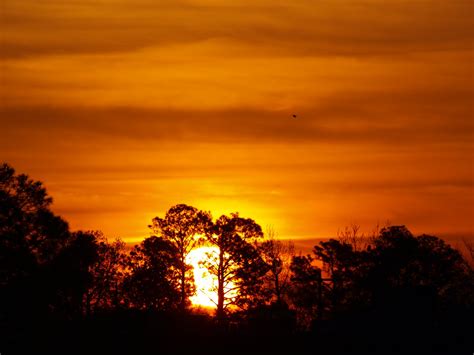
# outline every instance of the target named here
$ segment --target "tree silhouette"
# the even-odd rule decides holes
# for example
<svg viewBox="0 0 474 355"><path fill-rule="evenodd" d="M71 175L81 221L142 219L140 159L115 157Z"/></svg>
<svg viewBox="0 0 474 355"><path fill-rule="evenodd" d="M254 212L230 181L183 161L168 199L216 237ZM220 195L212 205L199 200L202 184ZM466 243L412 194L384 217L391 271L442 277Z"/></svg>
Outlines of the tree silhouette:
<svg viewBox="0 0 474 355"><path fill-rule="evenodd" d="M365 275L366 285L378 301L390 292L412 292L421 288L428 292L440 302L448 301L448 297L460 297L469 283L470 268L459 252L437 237L426 235L414 237L405 226L391 226L381 230L379 237L375 239L373 247L365 253L366 262Z"/></svg>
<svg viewBox="0 0 474 355"><path fill-rule="evenodd" d="M5 285L14 279L25 277L36 267L40 264L46 263L56 256L69 238L69 232L67 223L59 217L54 215L49 208L53 200L47 193L41 182L31 180L26 174L15 175L15 169L4 163L0 168L0 262L1 284Z"/></svg>
<svg viewBox="0 0 474 355"><path fill-rule="evenodd" d="M324 285L322 279L322 271L318 266L314 265L314 259L311 255L301 256L293 256L290 267L291 271L291 286L289 294L291 302L297 312L298 323L304 328L308 328L313 319L321 319L323 314L323 289Z"/></svg>
<svg viewBox="0 0 474 355"><path fill-rule="evenodd" d="M357 258L359 254L353 250L352 245L331 238L329 241L323 241L318 245L314 247L313 252L315 259L323 263L323 267L324 277L328 278L330 282L330 288L326 290L326 294L330 300L332 312L338 311L341 306L348 303L351 295L351 284L355 276L354 269L358 263Z"/></svg>
<svg viewBox="0 0 474 355"><path fill-rule="evenodd" d="M240 309L245 309L261 302L263 277L269 269L261 257L255 243L257 239L262 238L263 234L260 226L251 219L242 218L236 213L229 216L222 215L215 223L212 234L208 234L208 242L217 248L217 253L208 253L208 258L202 262L212 276L217 279L217 307L216 314L219 319L223 319L228 308L234 306Z"/></svg>
<svg viewBox="0 0 474 355"><path fill-rule="evenodd" d="M267 265L269 270L265 277L266 288L270 291L272 298L276 303L280 303L284 302L287 295L290 284L290 266L292 258L294 255L294 244L290 241L285 243L275 238L275 233L273 229L269 228L266 234L267 239L259 245L259 251L262 258Z"/></svg>
<svg viewBox="0 0 474 355"><path fill-rule="evenodd" d="M337 235L337 239L340 243L345 244L349 244L355 252L360 251L365 249L371 241L375 239L380 230L379 225L376 225L372 234L368 236L360 232L360 226L354 223L344 227L344 229L338 231Z"/></svg>
<svg viewBox="0 0 474 355"><path fill-rule="evenodd" d="M88 315L99 309L108 309L115 308L121 305L123 301L122 293L123 291L123 282L128 261L128 257L125 251L125 243L120 240L109 243L103 234L99 232L94 232L96 239L98 256L96 262L92 265L90 269L92 280L91 284L85 295L85 312Z"/></svg>
<svg viewBox="0 0 474 355"><path fill-rule="evenodd" d="M169 209L164 218L155 217L152 221L152 225L149 226L153 232L169 242L175 247L180 263L179 276L180 274L180 295L181 309L184 310L189 303L189 296L194 293L194 286L192 279L191 267L186 264L186 258L190 252L201 244L205 235L208 235L212 225L212 218L209 213L200 211L194 207L183 204L179 204Z"/></svg>
<svg viewBox="0 0 474 355"><path fill-rule="evenodd" d="M292 266L292 303L314 319L321 319L321 312L325 310L325 317L338 318L356 312L378 312L381 316L387 312L394 316L416 317L414 312L426 311L420 317L426 317L429 305L452 303L472 305L467 295L473 292L471 270L461 254L437 237L423 235L415 238L405 226L391 226L381 229L379 234L368 244L357 251L353 249L352 244L333 239L321 242L313 248L314 257L308 256L293 257ZM322 262L322 271L315 264L315 260ZM412 312L410 316L405 312Z"/></svg>
<svg viewBox="0 0 474 355"><path fill-rule="evenodd" d="M91 271L92 266L96 263L99 257L97 240L95 232L86 232L80 231L72 233L68 240L67 244L49 266L49 271L50 279L43 283L49 282L48 288L55 291L55 295L52 296L53 301L50 306L56 312L62 313L70 317L78 318L87 313L87 308L85 303L87 292L93 285L94 280Z"/></svg>
<svg viewBox="0 0 474 355"><path fill-rule="evenodd" d="M82 353L92 350L111 349L135 353L152 349L174 351L177 341L182 341L181 351L203 350L206 344L215 344L216 353L226 348L241 352L246 350L290 353L311 350L341 352L351 349L385 351L439 349L446 353L466 353L472 350L472 318L474 314L474 271L472 267L472 242L465 245L466 258L441 239L428 235L415 236L404 226L386 226L369 238L359 234L358 225L344 230L335 238L315 244L311 255L293 255L291 244L285 244L269 234L270 239L262 242L263 232L254 220L234 214L222 216L213 224L210 214L186 205L176 205L167 212L164 218L155 218L150 228L157 235L144 240L129 252L121 240L109 243L101 231L70 231L67 223L51 211L52 200L41 183L15 171L4 163L0 168L0 330L2 351L10 353L64 353L65 349ZM216 323L210 317L192 309L183 314L194 286L191 269L185 262L190 251L202 245L215 247L201 263L216 280ZM110 342L119 333L124 335L120 342ZM299 328L294 322L296 312Z"/></svg>
<svg viewBox="0 0 474 355"><path fill-rule="evenodd" d="M154 310L161 311L173 309L177 309L180 299L180 280L182 267L180 255L176 247L167 240L160 237L149 237L143 241L140 245L134 247L130 254L129 266L130 272L124 283L125 296L129 305L134 308L146 310Z"/></svg>
<svg viewBox="0 0 474 355"><path fill-rule="evenodd" d="M21 314L27 317L32 317L41 312L46 312L53 299L52 295L59 285L50 282L51 276L52 264L61 252L67 246L71 236L66 222L54 214L50 209L52 199L47 193L41 182L31 180L26 174L15 174L15 169L4 163L0 168L0 294L1 300L0 317L4 314L11 314L16 312L15 318ZM53 285L53 289L47 287Z"/></svg>

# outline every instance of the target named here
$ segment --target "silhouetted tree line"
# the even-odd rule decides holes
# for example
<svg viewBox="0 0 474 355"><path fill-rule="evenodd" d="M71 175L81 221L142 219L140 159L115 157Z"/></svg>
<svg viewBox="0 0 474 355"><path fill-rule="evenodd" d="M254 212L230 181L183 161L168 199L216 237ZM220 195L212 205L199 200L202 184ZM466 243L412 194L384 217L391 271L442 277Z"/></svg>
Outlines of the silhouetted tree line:
<svg viewBox="0 0 474 355"><path fill-rule="evenodd" d="M269 229L266 239L260 226L253 220L234 214L222 216L214 221L210 213L182 204L171 207L163 218L155 217L150 226L151 236L129 250L122 241L108 242L102 233L95 231L70 231L67 223L51 211L52 199L40 183L4 164L0 169L0 350L2 354L30 351L37 353L151 352L156 351L221 353L238 352L308 352L374 351L386 353L406 349L427 352L435 351L453 353L472 350L474 287L472 261L437 237L426 235L415 237L405 226L386 226L369 237L359 234L357 227L347 229L336 238L321 242L314 247L311 255L296 255L292 243L276 240L273 231ZM190 252L203 245L214 246L217 253L210 253L202 265L216 278L216 311L212 315L193 309L189 301L195 290L192 267L185 262Z"/></svg>

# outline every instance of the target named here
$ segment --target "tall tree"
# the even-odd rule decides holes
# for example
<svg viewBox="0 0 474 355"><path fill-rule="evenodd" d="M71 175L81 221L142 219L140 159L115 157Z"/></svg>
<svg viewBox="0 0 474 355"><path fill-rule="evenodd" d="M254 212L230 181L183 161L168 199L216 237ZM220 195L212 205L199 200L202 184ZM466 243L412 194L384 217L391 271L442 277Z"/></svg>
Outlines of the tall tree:
<svg viewBox="0 0 474 355"><path fill-rule="evenodd" d="M90 314L97 309L108 309L118 307L122 301L123 283L127 266L128 257L125 251L125 243L119 239L109 243L104 235L100 232L94 232L97 243L97 251L98 255L95 263L91 266L90 270L92 278L92 283L85 295L84 301L86 314Z"/></svg>
<svg viewBox="0 0 474 355"><path fill-rule="evenodd" d="M321 242L313 248L313 253L316 260L320 261L323 265L322 269L324 273L324 277L328 279L330 286L329 292L327 294L330 299L331 307L333 312L339 311L349 300L351 285L355 276L354 270L358 263L356 261L359 253L354 251L352 245L335 239Z"/></svg>
<svg viewBox="0 0 474 355"><path fill-rule="evenodd" d="M314 258L310 255L293 256L290 267L291 271L291 287L289 291L289 296L292 306L296 309L298 322L303 329L309 327L313 319L321 319L323 315L323 290L324 286L322 278L322 271L318 266L314 265Z"/></svg>
<svg viewBox="0 0 474 355"><path fill-rule="evenodd" d="M294 255L294 244L290 241L285 242L275 239L275 231L271 228L269 228L266 233L266 240L258 246L261 256L266 264L268 265L268 272L265 276L265 281L266 287L272 295L272 300L279 304L285 301L290 282L290 266L292 258Z"/></svg>
<svg viewBox="0 0 474 355"><path fill-rule="evenodd" d="M46 311L51 300L49 296L53 290L47 285L56 286L42 280L50 279L51 264L68 244L71 237L67 223L52 212L50 208L52 201L42 183L31 179L26 174L17 174L11 166L4 164L0 166L0 305L0 313L15 311L22 312L27 316L32 315L40 310Z"/></svg>
<svg viewBox="0 0 474 355"><path fill-rule="evenodd" d="M88 290L93 287L94 279L92 271L93 266L99 259L97 235L95 232L89 232L79 231L71 234L66 246L62 249L58 256L48 265L46 274L49 277L44 279L43 283L49 283L48 288L55 293L49 296L51 300L50 309L55 312L71 318L73 317L78 318L87 313L86 305L84 301L86 297Z"/></svg>
<svg viewBox="0 0 474 355"><path fill-rule="evenodd" d="M197 209L197 208L183 204L179 204L169 209L164 218L156 217L152 220L150 227L153 233L160 236L165 240L169 241L176 249L180 263L179 275L180 283L180 299L181 309L184 310L189 303L189 296L193 294L194 290L193 285L191 267L186 264L186 259L190 252L197 247L203 242L205 236L208 236L212 227L212 219L211 214Z"/></svg>
<svg viewBox="0 0 474 355"><path fill-rule="evenodd" d="M173 244L161 237L149 237L143 241L140 245L135 246L130 253L129 266L130 271L124 282L125 296L129 305L133 308L162 311L174 309L178 308L180 298L179 283L180 272L182 268L179 252Z"/></svg>
<svg viewBox="0 0 474 355"><path fill-rule="evenodd" d="M213 233L208 235L208 242L217 248L217 253L208 253L208 259L203 261L203 265L208 269L209 273L217 279L217 307L216 314L218 319L223 319L228 308L234 306L240 309L245 309L261 301L261 291L263 283L263 276L268 272L268 267L261 257L255 240L263 237L262 228L252 219L241 218L237 213L229 216L222 215L216 222L213 229Z"/></svg>
<svg viewBox="0 0 474 355"><path fill-rule="evenodd" d="M0 168L0 286L18 277L26 276L38 265L49 261L54 258L65 245L70 235L67 223L59 217L53 214L50 208L52 198L47 193L41 182L31 180L26 174L16 174L14 168L4 163Z"/></svg>

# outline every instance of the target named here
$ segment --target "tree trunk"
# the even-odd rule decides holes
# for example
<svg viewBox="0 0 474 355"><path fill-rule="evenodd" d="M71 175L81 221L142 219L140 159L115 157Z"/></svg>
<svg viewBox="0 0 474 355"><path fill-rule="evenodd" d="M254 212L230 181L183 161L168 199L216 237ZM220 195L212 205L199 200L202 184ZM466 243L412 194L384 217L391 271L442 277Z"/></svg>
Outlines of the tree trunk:
<svg viewBox="0 0 474 355"><path fill-rule="evenodd" d="M184 260L182 261L183 265L181 271L181 310L184 312L186 309L186 270L184 262Z"/></svg>
<svg viewBox="0 0 474 355"><path fill-rule="evenodd" d="M221 250L219 252L219 262L217 275L218 281L218 287L217 294L218 298L216 315L219 322L223 321L224 315L224 296L225 298L224 289L224 274L223 265L224 263L223 254Z"/></svg>

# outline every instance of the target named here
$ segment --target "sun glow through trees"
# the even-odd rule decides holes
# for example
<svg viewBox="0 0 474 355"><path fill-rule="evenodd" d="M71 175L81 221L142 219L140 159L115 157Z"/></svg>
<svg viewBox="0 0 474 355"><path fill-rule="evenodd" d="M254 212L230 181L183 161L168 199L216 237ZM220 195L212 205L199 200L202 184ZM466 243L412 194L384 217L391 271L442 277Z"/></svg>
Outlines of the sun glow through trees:
<svg viewBox="0 0 474 355"><path fill-rule="evenodd" d="M210 255L219 253L217 247L201 247L191 251L188 255L186 260L188 264L192 265L194 270L194 279L196 287L196 294L190 298L193 305L205 307L215 307L217 303L217 278L209 273L207 269L201 263Z"/></svg>
<svg viewBox="0 0 474 355"><path fill-rule="evenodd" d="M196 306L215 308L218 300L217 295L217 277L209 273L209 272L203 264L203 261L210 258L213 259L218 257L218 253L219 251L217 247L205 246L193 250L189 253L186 259L187 263L193 267L194 271L194 280L196 288L196 293L190 299L193 305ZM234 287L233 283L229 283L226 287L228 289ZM227 295L231 297L231 294Z"/></svg>

